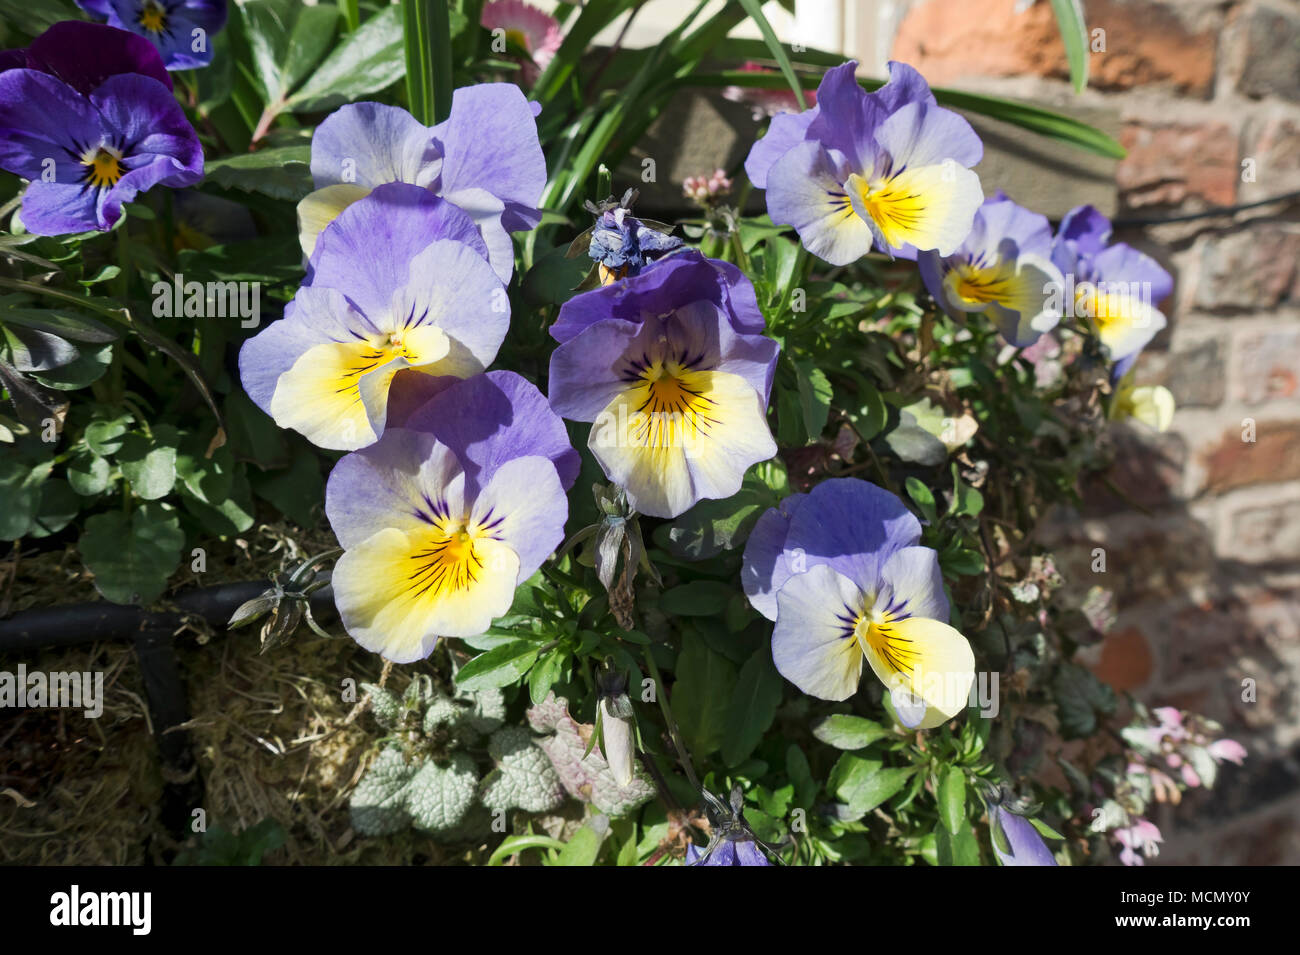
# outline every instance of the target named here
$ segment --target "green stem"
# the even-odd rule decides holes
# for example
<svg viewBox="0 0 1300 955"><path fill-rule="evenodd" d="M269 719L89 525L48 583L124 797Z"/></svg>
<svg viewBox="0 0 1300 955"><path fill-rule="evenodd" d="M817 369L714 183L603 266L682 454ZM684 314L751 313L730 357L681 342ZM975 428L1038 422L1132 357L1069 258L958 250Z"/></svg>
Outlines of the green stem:
<svg viewBox="0 0 1300 955"><path fill-rule="evenodd" d="M652 677L655 682L656 695L680 764L692 786L698 791L702 791L702 786L695 772L693 765L674 718L670 707L664 681L648 647L643 654Z"/></svg>

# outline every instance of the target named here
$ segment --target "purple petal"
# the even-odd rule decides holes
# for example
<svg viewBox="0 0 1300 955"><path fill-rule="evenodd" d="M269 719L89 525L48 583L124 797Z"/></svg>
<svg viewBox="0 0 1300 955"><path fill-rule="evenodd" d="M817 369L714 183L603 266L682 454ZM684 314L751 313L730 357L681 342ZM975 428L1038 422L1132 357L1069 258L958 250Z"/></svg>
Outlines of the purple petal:
<svg viewBox="0 0 1300 955"><path fill-rule="evenodd" d="M809 125L819 116L819 106L814 107L799 113L781 113L771 118L767 133L754 143L745 161L745 170L754 186L760 189L767 189L767 176L773 164L792 148L805 140Z"/></svg>
<svg viewBox="0 0 1300 955"><path fill-rule="evenodd" d="M427 187L436 177L440 153L433 139L432 130L420 123L407 110L372 102L343 105L320 124L312 137L311 168L314 184L317 188L346 182L373 189L387 183L408 183Z"/></svg>
<svg viewBox="0 0 1300 955"><path fill-rule="evenodd" d="M441 144L444 157L439 190L445 194L480 187L502 200L528 207L536 207L546 183L546 165L537 135L535 118L527 101L518 87L507 83L489 83L455 89L449 118L431 131Z"/></svg>
<svg viewBox="0 0 1300 955"><path fill-rule="evenodd" d="M451 448L463 462L470 477L486 482L502 463L514 457L538 454L553 461L565 490L572 486L579 472L580 458L571 445L564 425L537 388L521 376L509 371L495 371L456 382L439 393L407 418L404 427L433 433L441 443ZM465 409L474 409L472 414L463 413Z"/></svg>
<svg viewBox="0 0 1300 955"><path fill-rule="evenodd" d="M609 319L587 327L576 337L563 342L552 352L548 375L550 405L559 416L576 421L594 421L614 397L626 387L617 371L636 338L641 326L634 322L620 319Z"/></svg>
<svg viewBox="0 0 1300 955"><path fill-rule="evenodd" d="M145 39L112 26L78 21L63 21L53 25L33 41L27 51L27 67L53 75L87 96L110 77L121 74L138 74L156 79L170 91L174 85L156 48Z"/></svg>
<svg viewBox="0 0 1300 955"><path fill-rule="evenodd" d="M742 332L761 332L764 327L752 284L733 266L706 258L695 250L688 250L665 258L633 277L575 296L562 306L557 320L548 331L556 341L566 342L592 324L614 318L640 323L646 316L664 314L690 302L707 301L715 304L726 312L733 327Z"/></svg>
<svg viewBox="0 0 1300 955"><path fill-rule="evenodd" d="M761 516L746 541L741 574L742 586L752 606L770 620L775 620L777 615L776 591L792 573L784 560L784 547L792 516L807 495L797 493L790 495Z"/></svg>
<svg viewBox="0 0 1300 955"><path fill-rule="evenodd" d="M998 806L994 806L991 811L991 824L1000 827L1010 848L1010 853L1003 852L994 839L994 851L1004 865L1017 866L1057 866L1058 864L1041 836L1029 821Z"/></svg>
<svg viewBox="0 0 1300 955"><path fill-rule="evenodd" d="M850 477L826 480L812 490L793 515L784 550L787 560L796 565L801 559L808 568L824 562L865 590L875 591L880 581L880 571L885 560L896 550L916 544L921 537L921 524L897 496L868 482Z"/></svg>
<svg viewBox="0 0 1300 955"><path fill-rule="evenodd" d="M382 184L364 198L350 205L320 234L308 266L305 284L342 288L364 314L376 316L388 309L395 289L408 284L412 259L437 239L448 239L468 245L486 260L488 251L470 217L456 206L417 186L401 183Z"/></svg>

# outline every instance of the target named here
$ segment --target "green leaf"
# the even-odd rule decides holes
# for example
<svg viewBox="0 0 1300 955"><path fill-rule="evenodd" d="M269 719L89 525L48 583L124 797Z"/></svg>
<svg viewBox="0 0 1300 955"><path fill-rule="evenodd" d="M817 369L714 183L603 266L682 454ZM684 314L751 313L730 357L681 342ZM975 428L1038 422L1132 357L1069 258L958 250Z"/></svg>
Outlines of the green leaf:
<svg viewBox="0 0 1300 955"><path fill-rule="evenodd" d="M729 766L735 766L747 759L757 746L772 722L782 698L783 686L782 678L773 665L770 647L764 645L752 654L741 668L734 693L731 699L721 751L724 762Z"/></svg>
<svg viewBox="0 0 1300 955"><path fill-rule="evenodd" d="M1049 825L1036 818L1029 818L1028 820L1033 827L1042 835L1046 838L1057 840L1063 840L1066 838Z"/></svg>
<svg viewBox="0 0 1300 955"><path fill-rule="evenodd" d="M935 500L931 491L922 481L914 477L907 477L905 486L909 496L918 507L923 517L929 524L934 525L938 520L937 508Z"/></svg>
<svg viewBox="0 0 1300 955"><path fill-rule="evenodd" d="M865 759L852 753L844 753L832 771L828 787L839 800L847 805L849 817L858 819L887 800L898 792L915 771L915 767L885 768L880 760Z"/></svg>
<svg viewBox="0 0 1300 955"><path fill-rule="evenodd" d="M602 836L593 830L589 822L576 831L573 836L560 852L559 857L556 864L560 866L590 866L594 865L599 854L602 842Z"/></svg>
<svg viewBox="0 0 1300 955"><path fill-rule="evenodd" d="M176 513L160 504L150 503L137 508L130 517L117 510L93 516L87 520L78 545L84 564L93 573L95 587L106 599L119 604L150 604L164 592L168 578L178 565L184 538Z"/></svg>
<svg viewBox="0 0 1300 955"><path fill-rule="evenodd" d="M26 535L30 530L39 513L41 501L41 485L49 475L52 465L48 462L32 466L13 457L11 451L5 451L0 457L0 540L10 541Z"/></svg>
<svg viewBox="0 0 1300 955"><path fill-rule="evenodd" d="M176 480L177 432L171 426L161 425L154 428L151 437L137 431L126 434L117 456L119 464L135 495L143 500L157 500L171 492Z"/></svg>
<svg viewBox="0 0 1300 955"><path fill-rule="evenodd" d="M1081 92L1087 84L1089 71L1089 37L1080 0L1051 0L1051 5L1056 18L1065 47L1072 84L1076 92Z"/></svg>
<svg viewBox="0 0 1300 955"><path fill-rule="evenodd" d="M682 645L675 667L676 680L671 697L672 710L682 732L697 757L704 757L718 749L725 738L731 698L737 683L736 669L726 658L712 651L700 637L692 633L683 634Z"/></svg>
<svg viewBox="0 0 1300 955"><path fill-rule="evenodd" d="M699 580L680 585L664 592L660 598L660 608L667 613L680 616L713 616L721 614L734 590L731 585L716 581Z"/></svg>
<svg viewBox="0 0 1300 955"><path fill-rule="evenodd" d="M122 415L111 419L99 419L91 422L85 429L84 438L88 447L97 455L108 456L116 454L121 448L126 434L133 419L130 415Z"/></svg>
<svg viewBox="0 0 1300 955"><path fill-rule="evenodd" d="M528 682L530 699L534 705L542 704L553 685L561 679L569 654L558 648L551 651L529 671Z"/></svg>
<svg viewBox="0 0 1300 955"><path fill-rule="evenodd" d="M33 538L41 538L57 533L66 527L79 514L82 502L66 481L58 479L44 481L40 489L41 493L40 504L37 514L26 536Z"/></svg>
<svg viewBox="0 0 1300 955"><path fill-rule="evenodd" d="M799 401L807 436L815 441L826 427L833 394L832 387L824 372L811 361L802 360L794 362L797 372L797 378Z"/></svg>
<svg viewBox="0 0 1300 955"><path fill-rule="evenodd" d="M472 659L462 667L456 676L456 685L463 690L475 690L505 686L517 682L524 675L537 659L539 644L535 642L518 640L489 650Z"/></svg>
<svg viewBox="0 0 1300 955"><path fill-rule="evenodd" d="M69 485L75 493L85 496L95 496L107 489L110 473L110 466L108 461L90 451L83 451L76 454L67 465L66 475Z"/></svg>
<svg viewBox="0 0 1300 955"><path fill-rule="evenodd" d="M316 112L332 109L344 103L384 89L402 78L405 69L402 53L403 40L400 7L390 5L371 18L334 49L322 65L287 102L293 111Z"/></svg>
<svg viewBox="0 0 1300 955"><path fill-rule="evenodd" d="M935 828L936 853L938 866L977 866L981 864L979 846L972 827L966 824L954 833L950 833L942 826Z"/></svg>
<svg viewBox="0 0 1300 955"><path fill-rule="evenodd" d="M250 482L255 493L271 503L293 522L304 528L313 527L318 523L325 482L321 470L321 462L316 453L308 447L300 446L295 452L289 469L265 474L254 474Z"/></svg>
<svg viewBox="0 0 1300 955"><path fill-rule="evenodd" d="M775 459L754 466L745 476L740 491L725 500L703 500L675 520L668 530L668 549L675 557L692 561L706 560L724 551L741 547L764 512L779 503L789 489L784 467Z"/></svg>
<svg viewBox="0 0 1300 955"><path fill-rule="evenodd" d="M265 103L272 108L284 101L330 46L339 14L337 7L325 5L306 6L292 0L251 0L241 6L245 35L252 62L252 67Z"/></svg>
<svg viewBox="0 0 1300 955"><path fill-rule="evenodd" d="M967 825L965 810L965 796L966 790L965 771L958 766L948 766L942 777L937 794L940 819L949 833L955 834L962 826Z"/></svg>
<svg viewBox="0 0 1300 955"><path fill-rule="evenodd" d="M877 722L861 717L848 714L832 714L813 727L813 733L816 738L835 748L843 750L856 750L861 749L890 734L889 730Z"/></svg>
<svg viewBox="0 0 1300 955"><path fill-rule="evenodd" d="M205 177L225 188L264 194L276 199L296 201L307 195L312 189L310 169L310 145L305 144L264 149L256 152L240 154L206 162Z"/></svg>

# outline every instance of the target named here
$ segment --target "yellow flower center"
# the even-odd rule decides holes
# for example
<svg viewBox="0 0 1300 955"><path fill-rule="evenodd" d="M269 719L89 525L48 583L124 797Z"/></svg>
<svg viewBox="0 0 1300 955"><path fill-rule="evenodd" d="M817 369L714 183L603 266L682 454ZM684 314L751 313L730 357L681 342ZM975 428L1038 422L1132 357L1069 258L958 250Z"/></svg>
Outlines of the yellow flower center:
<svg viewBox="0 0 1300 955"><path fill-rule="evenodd" d="M643 373L642 380L635 388L638 400L632 438L639 445L652 448L680 447L687 440L707 435L710 428L717 423L713 416L715 402L700 386L701 376L676 362L665 363L656 361Z"/></svg>
<svg viewBox="0 0 1300 955"><path fill-rule="evenodd" d="M155 34L162 33L166 26L167 12L163 6L153 0L146 0L141 7L137 22L144 29Z"/></svg>
<svg viewBox="0 0 1300 955"><path fill-rule="evenodd" d="M505 34L507 39L512 43L530 52L531 51L527 36L521 29L507 29Z"/></svg>
<svg viewBox="0 0 1300 955"><path fill-rule="evenodd" d="M490 536L481 528L469 529L467 521L446 521L434 526L425 545L411 553L412 571L408 579L413 596L429 596L434 599L469 589L479 578L486 564L475 548L476 540Z"/></svg>
<svg viewBox="0 0 1300 955"><path fill-rule="evenodd" d="M899 635L893 623L893 614L869 611L859 616L854 629L854 636L863 648L869 647L890 670L896 673L911 673L920 654L912 645L912 641Z"/></svg>
<svg viewBox="0 0 1300 955"><path fill-rule="evenodd" d="M81 158L81 164L89 168L86 177L88 183L96 188L111 188L125 175L121 163L121 153L109 146L100 146L92 151L88 150Z"/></svg>
<svg viewBox="0 0 1300 955"><path fill-rule="evenodd" d="M889 243L894 246L905 244L907 236L913 233L922 223L926 209L925 200L913 191L909 183L901 177L892 178L868 184L859 179L859 202Z"/></svg>
<svg viewBox="0 0 1300 955"><path fill-rule="evenodd" d="M996 268L980 268L970 265L960 265L955 270L955 292L963 301L974 304L987 304L1006 301L1011 297L1011 277L1003 270Z"/></svg>

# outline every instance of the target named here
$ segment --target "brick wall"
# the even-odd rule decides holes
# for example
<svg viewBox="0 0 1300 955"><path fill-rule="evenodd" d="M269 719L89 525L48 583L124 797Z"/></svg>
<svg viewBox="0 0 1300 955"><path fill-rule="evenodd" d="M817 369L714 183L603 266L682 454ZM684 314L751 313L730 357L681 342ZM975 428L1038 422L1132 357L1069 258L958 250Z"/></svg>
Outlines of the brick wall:
<svg viewBox="0 0 1300 955"><path fill-rule="evenodd" d="M1101 545L1108 555L1104 584L1116 591L1121 612L1117 624L1090 660L1101 674L1151 703L1180 705L1219 719L1251 752L1244 768L1228 767L1214 793L1199 793L1159 821L1168 841L1159 861L1201 864L1300 864L1300 266L1300 201L1294 197L1184 221L1154 222L1300 192L1300 3L1295 0L1083 0L1088 28L1104 30L1105 51L1091 54L1091 87L1075 100L1067 91L1064 52L1046 0L1017 13L1017 0L913 0L893 42L893 55L918 67L935 84L1029 96L1069 110L1071 104L1114 114L1128 155L1113 171L1118 236L1155 256L1175 275L1176 289L1164 307L1171 323L1137 364L1139 381L1169 386L1179 406L1168 434L1117 433L1120 456L1110 478L1122 496L1100 482L1088 488L1082 512L1058 513L1047 534L1066 565L1090 579L1089 551ZM1244 680L1254 681L1254 701L1242 700Z"/></svg>

